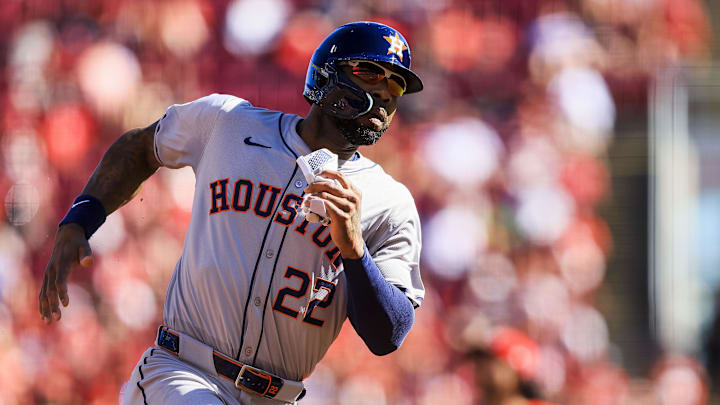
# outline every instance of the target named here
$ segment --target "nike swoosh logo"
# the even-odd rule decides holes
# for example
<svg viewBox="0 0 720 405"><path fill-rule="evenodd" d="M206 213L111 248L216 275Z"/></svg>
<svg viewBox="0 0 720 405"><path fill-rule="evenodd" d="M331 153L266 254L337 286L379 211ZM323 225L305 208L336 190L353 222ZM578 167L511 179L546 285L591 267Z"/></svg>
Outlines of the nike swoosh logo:
<svg viewBox="0 0 720 405"><path fill-rule="evenodd" d="M71 208L75 208L75 207L84 203L90 202L90 200L84 200L73 204L71 207Z"/></svg>
<svg viewBox="0 0 720 405"><path fill-rule="evenodd" d="M271 146L269 146L253 142L252 140L251 142L251 137L248 137L244 139L244 143L248 145L271 149Z"/></svg>

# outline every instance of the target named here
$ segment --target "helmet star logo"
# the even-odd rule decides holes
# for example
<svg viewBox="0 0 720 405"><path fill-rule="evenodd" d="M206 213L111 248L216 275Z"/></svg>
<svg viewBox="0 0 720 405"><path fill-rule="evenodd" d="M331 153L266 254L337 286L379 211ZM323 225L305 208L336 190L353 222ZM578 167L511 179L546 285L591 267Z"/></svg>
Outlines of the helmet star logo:
<svg viewBox="0 0 720 405"><path fill-rule="evenodd" d="M400 37L396 32L394 36L383 36L383 38L389 42L390 46L387 51L388 56L393 53L397 55L400 61L402 61L403 56L402 52L407 49L407 47Z"/></svg>

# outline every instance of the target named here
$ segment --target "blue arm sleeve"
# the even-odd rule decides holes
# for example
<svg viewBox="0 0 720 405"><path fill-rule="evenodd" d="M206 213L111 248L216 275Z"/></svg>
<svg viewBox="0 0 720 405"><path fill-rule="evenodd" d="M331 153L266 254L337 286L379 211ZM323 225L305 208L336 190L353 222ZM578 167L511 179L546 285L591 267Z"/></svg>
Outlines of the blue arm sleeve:
<svg viewBox="0 0 720 405"><path fill-rule="evenodd" d="M384 355L392 352L400 346L412 327L414 320L414 308L410 301L399 288L386 281L365 246L364 255L359 259L343 259L343 263L347 281L348 297L347 310L350 321L356 331L373 353L377 355Z"/></svg>

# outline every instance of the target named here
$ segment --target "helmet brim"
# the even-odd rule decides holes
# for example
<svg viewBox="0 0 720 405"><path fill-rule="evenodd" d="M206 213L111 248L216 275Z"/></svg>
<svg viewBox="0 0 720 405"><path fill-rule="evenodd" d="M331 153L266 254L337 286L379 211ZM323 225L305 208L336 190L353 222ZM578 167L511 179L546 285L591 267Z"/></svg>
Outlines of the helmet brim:
<svg viewBox="0 0 720 405"><path fill-rule="evenodd" d="M422 81L417 74L412 71L401 66L398 66L400 73L405 79L407 83L407 88L404 94L409 94L419 92L423 90L424 86Z"/></svg>

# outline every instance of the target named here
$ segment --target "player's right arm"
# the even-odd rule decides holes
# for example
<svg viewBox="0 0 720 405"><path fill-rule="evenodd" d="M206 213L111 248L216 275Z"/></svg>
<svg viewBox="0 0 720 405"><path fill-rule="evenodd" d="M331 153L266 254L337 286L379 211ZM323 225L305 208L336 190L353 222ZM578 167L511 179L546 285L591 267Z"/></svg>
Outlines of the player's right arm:
<svg viewBox="0 0 720 405"><path fill-rule="evenodd" d="M212 94L184 104L171 105L160 120L145 128L132 130L125 133L109 148L83 190L76 210L69 213L78 213L71 221L66 218L63 222L85 222L84 227L74 223L67 223L58 228L53 251L45 272L39 297L40 313L46 322L60 319L60 302L66 307L69 301L67 293L67 279L72 270L79 265L86 267L92 265L92 256L87 239L105 217L132 199L144 181L160 167L177 168L188 166L197 167L216 121L223 111L227 112L240 105L250 105L244 100L230 95Z"/></svg>
<svg viewBox="0 0 720 405"><path fill-rule="evenodd" d="M98 199L108 215L130 201L138 192L143 182L151 176L160 166L154 152L154 135L157 122L147 127L135 129L126 132L117 139L106 152L81 193ZM76 223L67 223L58 228L51 256L45 270L39 297L39 309L44 321L49 324L52 319L59 320L61 315L59 303L68 306L67 280L70 273L79 265L86 267L92 266L92 253L83 227Z"/></svg>
<svg viewBox="0 0 720 405"><path fill-rule="evenodd" d="M126 132L122 135L112 144L91 176L81 194L93 195L101 201L108 215L127 203L137 194L143 182L151 176L161 165L155 156L154 149L154 134L158 121L147 127L134 129Z"/></svg>

